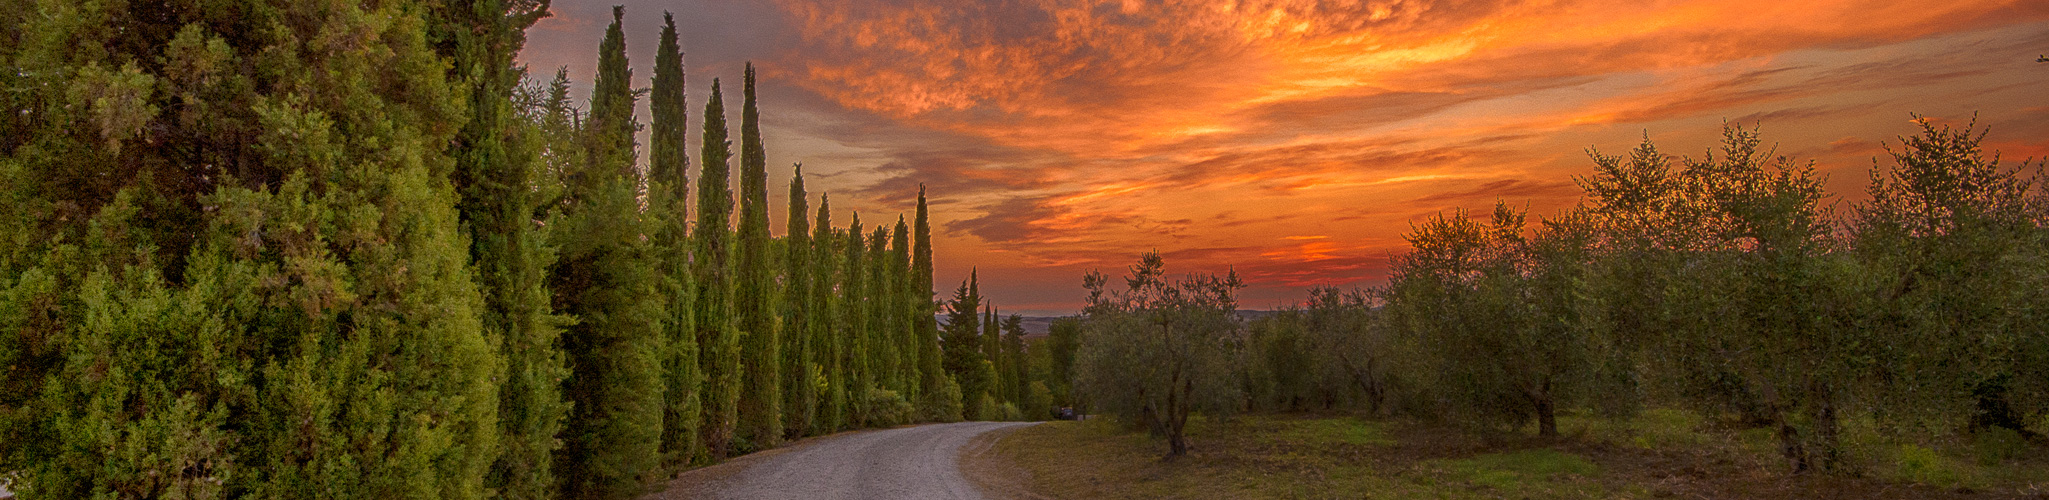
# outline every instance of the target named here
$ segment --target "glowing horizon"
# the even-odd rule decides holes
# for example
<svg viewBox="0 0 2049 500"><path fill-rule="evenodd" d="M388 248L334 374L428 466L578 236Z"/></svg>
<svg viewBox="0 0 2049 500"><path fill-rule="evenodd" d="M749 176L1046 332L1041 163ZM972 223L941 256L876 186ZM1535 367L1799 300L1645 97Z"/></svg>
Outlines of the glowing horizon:
<svg viewBox="0 0 2049 500"><path fill-rule="evenodd" d="M645 87L663 10L675 12L686 51L693 123L713 78L736 79L745 60L759 66L772 198L782 197L791 162L803 162L811 194L831 192L837 226L857 209L870 224L907 212L920 181L930 188L940 295L976 268L997 306L1029 314L1072 313L1083 297L1079 277L1092 268L1115 274L1144 251L1159 250L1173 272L1237 270L1250 283L1240 307L1262 310L1300 299L1309 285L1369 286L1381 280L1411 221L1455 207L1481 211L1500 199L1545 217L1577 202L1572 176L1588 172L1587 147L1618 154L1650 136L1665 152L1698 157L1718 136L1722 122L1757 125L1782 154L1816 161L1838 201L1860 200L1880 145L1917 130L1908 113L1959 123L1976 118L1992 130L1986 146L2010 159L2049 156L2049 65L2034 62L2049 46L2049 4L2017 0L1928 4L1924 2L1528 1L1024 1L858 0L824 3L792 1L623 1L634 77ZM587 91L599 39L614 2L556 1L554 16L532 29L521 61L543 74L562 66ZM778 233L784 204L772 200Z"/></svg>

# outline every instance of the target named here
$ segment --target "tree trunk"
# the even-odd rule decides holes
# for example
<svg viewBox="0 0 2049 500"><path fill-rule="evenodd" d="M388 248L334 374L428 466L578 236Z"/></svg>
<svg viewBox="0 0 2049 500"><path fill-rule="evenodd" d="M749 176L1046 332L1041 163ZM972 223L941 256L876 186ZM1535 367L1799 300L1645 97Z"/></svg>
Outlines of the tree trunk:
<svg viewBox="0 0 2049 500"><path fill-rule="evenodd" d="M1551 382L1547 377L1532 396L1539 423L1539 437L1554 438L1558 436L1555 412L1555 403L1550 393Z"/></svg>
<svg viewBox="0 0 2049 500"><path fill-rule="evenodd" d="M1171 461L1186 454L1187 450L1185 435L1185 429L1188 416L1190 412L1185 397L1192 389L1192 381L1182 381L1174 386L1170 386L1168 402L1168 438L1170 450L1165 460ZM1180 379L1178 371L1175 378Z"/></svg>
<svg viewBox="0 0 2049 500"><path fill-rule="evenodd" d="M1827 472L1837 470L1839 465L1841 452L1839 436L1839 424L1832 391L1827 386L1816 388L1816 393L1810 415L1814 429L1814 434L1807 451L1810 467L1818 471Z"/></svg>
<svg viewBox="0 0 2049 500"><path fill-rule="evenodd" d="M1811 470L1808 451L1798 429L1792 425L1787 417L1787 410L1775 388L1765 383L1761 389L1766 414L1772 425L1777 426L1782 456L1786 458L1794 473L1801 474Z"/></svg>
<svg viewBox="0 0 2049 500"><path fill-rule="evenodd" d="M1798 429L1786 421L1781 417L1777 423L1779 428L1778 435L1780 441L1782 454L1789 462L1794 473L1798 474L1807 472L1811 469L1805 446L1801 441Z"/></svg>

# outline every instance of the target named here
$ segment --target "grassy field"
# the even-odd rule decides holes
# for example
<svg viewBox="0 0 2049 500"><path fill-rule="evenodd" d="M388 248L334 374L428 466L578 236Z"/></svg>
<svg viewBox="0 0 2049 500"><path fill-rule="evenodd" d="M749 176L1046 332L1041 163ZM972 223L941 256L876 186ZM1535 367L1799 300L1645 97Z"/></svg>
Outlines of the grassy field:
<svg viewBox="0 0 2049 500"><path fill-rule="evenodd" d="M1224 421L1191 422L1191 455L1169 463L1160 459L1166 445L1142 432L1126 432L1109 419L1049 423L1002 435L989 451L967 460L977 480L1013 497L1095 499L1558 498L2049 498L2049 453L2039 446L1958 442L1948 446L1892 443L1875 431L1851 425L1849 450L1860 469L1848 476L1794 476L1784 472L1768 431L1719 429L1683 412L1658 410L1626 422L1574 417L1561 419L1562 440L1482 436L1438 425L1337 415L1252 415Z"/></svg>

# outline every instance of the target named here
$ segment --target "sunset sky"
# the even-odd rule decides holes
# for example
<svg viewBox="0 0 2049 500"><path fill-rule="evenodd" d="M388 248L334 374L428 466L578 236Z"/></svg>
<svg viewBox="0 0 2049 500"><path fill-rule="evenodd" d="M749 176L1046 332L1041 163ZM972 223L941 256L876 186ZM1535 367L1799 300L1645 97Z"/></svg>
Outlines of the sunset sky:
<svg viewBox="0 0 2049 500"><path fill-rule="evenodd" d="M791 163L803 162L812 194L829 192L839 226L857 209L870 225L910 212L919 181L929 186L941 294L979 267L984 293L1009 312L1070 315L1081 305L1081 274L1096 268L1116 275L1142 251L1160 250L1172 271L1237 271L1250 282L1240 307L1264 310L1301 299L1307 287L1379 285L1411 222L1457 207L1484 211L1499 199L1548 216L1579 201L1572 176L1589 172L1588 148L1621 154L1648 136L1668 153L1698 157L1713 145L1723 122L1757 125L1782 154L1816 161L1840 203L1859 202L1881 147L1917 130L1909 112L1946 122L1978 121L1992 129L1987 142L2010 162L2049 155L2049 62L2049 3L2038 0L1906 1L1771 0L1341 1L840 0L650 0L625 2L628 51L637 87L646 87L664 11L675 13L686 55L694 153L702 106L713 77L723 78L737 128L739 76L746 60L759 67L774 224L780 234ZM564 66L586 96L612 1L554 0L554 15L531 30L522 61L540 76Z"/></svg>

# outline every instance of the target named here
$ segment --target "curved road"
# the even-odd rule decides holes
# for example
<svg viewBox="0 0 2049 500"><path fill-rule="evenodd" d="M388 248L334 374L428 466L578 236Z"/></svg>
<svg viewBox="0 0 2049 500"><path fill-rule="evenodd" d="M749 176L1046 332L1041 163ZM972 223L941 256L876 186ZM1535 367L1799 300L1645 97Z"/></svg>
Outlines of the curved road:
<svg viewBox="0 0 2049 500"><path fill-rule="evenodd" d="M925 425L823 437L802 442L785 449L772 450L716 466L685 473L670 484L668 491L647 497L653 499L718 498L749 499L854 500L877 499L982 499L985 495L964 477L958 465L962 447L982 433L1034 424L1030 422L963 422Z"/></svg>

